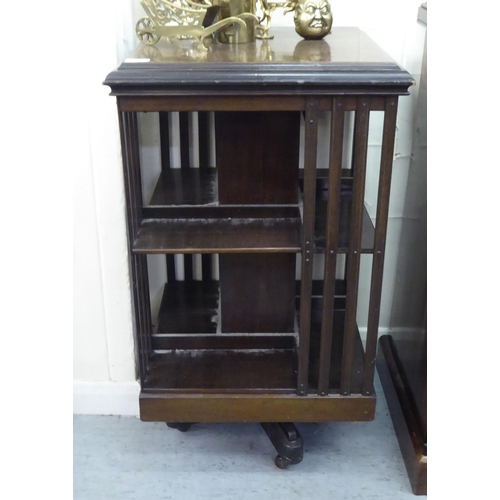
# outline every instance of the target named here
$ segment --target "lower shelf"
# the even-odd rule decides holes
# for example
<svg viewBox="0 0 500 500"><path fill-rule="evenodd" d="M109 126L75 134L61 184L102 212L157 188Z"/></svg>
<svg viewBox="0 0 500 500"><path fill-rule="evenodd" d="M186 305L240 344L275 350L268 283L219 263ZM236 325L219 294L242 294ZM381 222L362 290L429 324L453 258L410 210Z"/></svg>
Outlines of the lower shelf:
<svg viewBox="0 0 500 500"><path fill-rule="evenodd" d="M171 391L185 391L200 392L214 391L223 392L227 391L240 393L262 391L269 393L287 392L292 393L296 391L296 384L295 357L294 350L234 350L200 349L198 350L172 350L168 352L154 355L150 364L150 371L147 381L148 388L167 389Z"/></svg>

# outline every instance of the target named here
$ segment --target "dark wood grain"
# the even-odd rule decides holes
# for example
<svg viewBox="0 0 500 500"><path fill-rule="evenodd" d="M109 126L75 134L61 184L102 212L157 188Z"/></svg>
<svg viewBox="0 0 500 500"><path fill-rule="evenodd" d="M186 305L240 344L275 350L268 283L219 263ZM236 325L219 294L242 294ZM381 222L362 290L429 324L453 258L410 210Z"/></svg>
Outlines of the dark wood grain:
<svg viewBox="0 0 500 500"><path fill-rule="evenodd" d="M258 335L240 334L194 334L190 333L181 335L177 334L154 334L151 339L152 343L152 350L159 350L189 349L200 350L259 350L263 349L294 350L296 347L296 337L293 335L262 334Z"/></svg>
<svg viewBox="0 0 500 500"><path fill-rule="evenodd" d="M179 254L207 253L278 252L300 252L300 219L288 219L148 219L143 221L133 244L133 251L137 253L166 254L170 253Z"/></svg>
<svg viewBox="0 0 500 500"><path fill-rule="evenodd" d="M369 394L372 390L376 358L376 349L382 289L383 269L385 249L392 171L396 125L397 105L397 97L391 97L387 99L384 121L381 160L377 206L374 248L367 329L366 352L366 359L364 372L364 394Z"/></svg>
<svg viewBox="0 0 500 500"><path fill-rule="evenodd" d="M201 169L189 168L187 169L171 169L163 171L158 180L150 202L152 206L158 205L163 206L176 205L204 205L217 202L217 176L215 168L207 168Z"/></svg>
<svg viewBox="0 0 500 500"><path fill-rule="evenodd" d="M293 332L295 319L295 267L296 255L289 253L239 254L221 254L219 258L221 291L221 332L246 332L250 333L267 332Z"/></svg>
<svg viewBox="0 0 500 500"><path fill-rule="evenodd" d="M343 98L335 98L332 103L329 169L329 183L327 209L325 259L324 276L323 305L321 328L321 341L319 361L319 371L318 390L319 394L324 396L328 394L332 357L332 331L334 319L334 310L336 275L337 252L339 233L339 217L341 200L342 150L345 111Z"/></svg>
<svg viewBox="0 0 500 500"><path fill-rule="evenodd" d="M211 350L175 350L155 355L150 365L150 372L147 388L195 390L230 390L236 392L245 392L253 390L271 392L292 392L296 390L294 350Z"/></svg>
<svg viewBox="0 0 500 500"><path fill-rule="evenodd" d="M358 101L358 107L356 111L354 137L355 148L353 154L353 188L350 231L349 255L347 270L347 292L343 355L342 360L342 371L341 390L344 395L350 394L351 390L350 385L354 359L357 302L358 297L360 255L362 240L364 197L369 121L370 98L360 97Z"/></svg>
<svg viewBox="0 0 500 500"><path fill-rule="evenodd" d="M215 115L216 135L219 200L221 204L289 204L298 202L297 187L300 122L300 113L273 112L229 113L220 112Z"/></svg>
<svg viewBox="0 0 500 500"><path fill-rule="evenodd" d="M331 395L326 397L314 396L301 397L294 394L194 394L183 393L175 394L164 392L142 390L140 397L140 418L144 421L209 422L327 422L370 421L374 419L376 398L354 395L347 397Z"/></svg>
<svg viewBox="0 0 500 500"><path fill-rule="evenodd" d="M217 329L217 323L219 296L219 283L215 281L204 282L194 281L188 282L179 281L170 282L165 285L157 322L157 333L215 333Z"/></svg>
<svg viewBox="0 0 500 500"><path fill-rule="evenodd" d="M316 197L316 170L318 123L318 108L317 101L313 98L308 100L305 116L304 178L303 227L301 262L301 285L300 308L298 365L298 394L304 397L307 393L308 387L309 353L311 313L312 273L315 247L314 242L315 201Z"/></svg>
<svg viewBox="0 0 500 500"><path fill-rule="evenodd" d="M385 395L398 441L413 491L417 495L427 495L427 454L426 435L422 433L421 414L413 403L413 395L407 381L405 370L398 356L398 352L390 335L383 335L379 341L379 348L377 356L377 368Z"/></svg>

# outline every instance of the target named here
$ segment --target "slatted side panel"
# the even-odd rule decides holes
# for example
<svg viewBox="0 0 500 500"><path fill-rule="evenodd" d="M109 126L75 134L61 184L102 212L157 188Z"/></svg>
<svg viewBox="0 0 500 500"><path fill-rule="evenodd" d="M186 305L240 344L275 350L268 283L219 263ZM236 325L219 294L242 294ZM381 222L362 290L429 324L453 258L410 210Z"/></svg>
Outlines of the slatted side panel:
<svg viewBox="0 0 500 500"><path fill-rule="evenodd" d="M137 119L136 113L124 112L119 114L119 120L121 132L125 186L129 239L133 238L137 231L141 217L142 198ZM130 268L131 274L135 313L135 334L137 342L140 370L141 384L145 383L149 365L149 357L151 336L152 332L151 317L149 305L149 287L147 282L146 261L146 256L133 255L130 251L131 257Z"/></svg>
<svg viewBox="0 0 500 500"><path fill-rule="evenodd" d="M367 329L366 350L362 392L366 395L373 394L373 383L378 327L379 322L384 259L389 203L389 199L392 171L395 137L398 97L392 97L386 98L383 133L377 208L376 219L370 297Z"/></svg>
<svg viewBox="0 0 500 500"><path fill-rule="evenodd" d="M308 394L309 359L310 345L312 278L314 251L314 231L316 196L316 174L317 152L318 120L318 101L313 98L309 98L306 105L305 120L304 172L303 219L302 261L301 280L300 313L298 358L298 394L303 396Z"/></svg>
<svg viewBox="0 0 500 500"><path fill-rule="evenodd" d="M329 182L327 216L327 229L325 251L325 261L323 291L323 304L321 330L320 358L319 367L318 394L326 396L329 392L331 365L332 335L334 316L334 305L337 259L337 251L339 231L339 222L341 186L342 162L342 148L344 135L345 99L340 97L332 100L329 170Z"/></svg>
<svg viewBox="0 0 500 500"><path fill-rule="evenodd" d="M342 394L347 395L351 394L351 379L354 357L355 338L357 326L356 321L359 280L361 245L366 169L370 107L370 98L360 96L357 100L354 130L353 168L353 189L350 228L350 239L347 268L347 292L343 347L340 388Z"/></svg>

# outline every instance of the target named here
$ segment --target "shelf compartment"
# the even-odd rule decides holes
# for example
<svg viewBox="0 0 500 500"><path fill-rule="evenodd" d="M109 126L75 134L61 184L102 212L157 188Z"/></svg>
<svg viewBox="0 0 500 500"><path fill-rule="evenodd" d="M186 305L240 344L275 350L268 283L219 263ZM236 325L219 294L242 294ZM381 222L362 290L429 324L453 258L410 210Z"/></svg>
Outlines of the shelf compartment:
<svg viewBox="0 0 500 500"><path fill-rule="evenodd" d="M296 391L296 382L295 353L293 349L281 350L262 349L252 350L225 350L213 349L201 350L172 350L166 353L156 354L152 357L146 383L146 389L159 389L167 391L198 392L211 391L244 393L248 392L263 391L269 393L292 392Z"/></svg>
<svg viewBox="0 0 500 500"><path fill-rule="evenodd" d="M158 180L150 202L150 206L208 205L217 202L217 174L215 168L185 168L181 169L165 169L160 175Z"/></svg>
<svg viewBox="0 0 500 500"><path fill-rule="evenodd" d="M295 335L287 334L226 334L218 333L214 334L190 333L188 334L156 334L152 335L152 349L156 351L180 349L209 350L224 350L233 349L237 350L260 349L296 349L296 339Z"/></svg>
<svg viewBox="0 0 500 500"><path fill-rule="evenodd" d="M189 333L215 333L217 329L217 319L219 299L219 281L175 281L170 283L166 283L158 316L157 333L174 333L178 334Z"/></svg>
<svg viewBox="0 0 500 500"><path fill-rule="evenodd" d="M342 190L340 204L339 235L339 239L337 253L347 253L349 249L350 236L352 193L349 189ZM328 192L327 190L317 191L316 209L315 230L315 247L318 252L323 252L326 244L326 239ZM373 223L365 207L363 207L362 239L361 246L361 253L373 253L375 231Z"/></svg>
<svg viewBox="0 0 500 500"><path fill-rule="evenodd" d="M309 388L309 392L317 392L318 387L320 350L321 336L321 321L323 300L320 298L312 298L310 345ZM340 382L343 350L344 332L345 311L341 310L335 310L332 334L332 345L330 367L330 392L340 392ZM363 382L364 358L364 351L358 328L356 328L356 334L351 381L351 389L352 393L361 393Z"/></svg>
<svg viewBox="0 0 500 500"><path fill-rule="evenodd" d="M143 219L133 243L133 253L166 254L209 253L242 253L265 252L280 252L295 253L301 251L301 222L298 218L271 218L255 219L231 218L175 219Z"/></svg>

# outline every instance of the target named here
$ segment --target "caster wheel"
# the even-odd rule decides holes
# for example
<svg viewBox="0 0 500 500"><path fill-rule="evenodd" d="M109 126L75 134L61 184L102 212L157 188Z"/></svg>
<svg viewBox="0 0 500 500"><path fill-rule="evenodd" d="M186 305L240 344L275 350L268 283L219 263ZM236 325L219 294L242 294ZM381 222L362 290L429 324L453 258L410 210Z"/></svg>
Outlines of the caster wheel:
<svg viewBox="0 0 500 500"><path fill-rule="evenodd" d="M291 463L291 461L279 455L277 455L275 459L275 464L278 468L282 469L286 469Z"/></svg>
<svg viewBox="0 0 500 500"><path fill-rule="evenodd" d="M190 428L192 424L190 423L171 423L167 422L166 425L170 428L176 429L182 432L187 432Z"/></svg>

